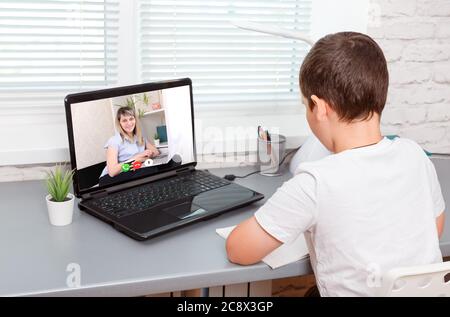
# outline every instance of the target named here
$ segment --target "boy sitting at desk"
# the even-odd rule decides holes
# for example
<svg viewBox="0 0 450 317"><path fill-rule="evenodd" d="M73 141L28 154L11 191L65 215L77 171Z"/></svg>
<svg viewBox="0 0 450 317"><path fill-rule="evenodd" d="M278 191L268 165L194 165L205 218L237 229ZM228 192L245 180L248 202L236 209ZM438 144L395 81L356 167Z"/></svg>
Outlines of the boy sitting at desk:
<svg viewBox="0 0 450 317"><path fill-rule="evenodd" d="M374 268L382 273L392 268L442 262L438 239L443 230L445 205L434 166L419 145L413 141L402 138L390 140L382 136L380 130L380 117L386 101L388 86L388 70L383 52L373 39L366 35L352 32L343 32L326 36L317 42L306 57L300 69L300 87L309 125L314 134L332 154L320 160L300 164L293 178L287 182L249 219L238 225L227 239L226 247L229 260L235 263L247 265L258 262L281 244L291 242L304 233L310 252L310 257L321 296L370 296L375 293L371 280Z"/></svg>

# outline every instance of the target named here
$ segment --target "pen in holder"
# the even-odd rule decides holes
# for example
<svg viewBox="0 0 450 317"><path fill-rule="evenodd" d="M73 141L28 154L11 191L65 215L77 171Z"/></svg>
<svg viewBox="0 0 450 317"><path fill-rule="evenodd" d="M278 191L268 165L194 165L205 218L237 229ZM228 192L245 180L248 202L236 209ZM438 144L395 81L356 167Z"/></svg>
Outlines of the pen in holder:
<svg viewBox="0 0 450 317"><path fill-rule="evenodd" d="M280 163L284 156L285 150L286 140L285 136L277 134L272 134L269 136L264 138L258 135L258 144L257 149L258 153L257 157L258 163L260 167L260 174L266 176L277 176L281 175L280 170Z"/></svg>

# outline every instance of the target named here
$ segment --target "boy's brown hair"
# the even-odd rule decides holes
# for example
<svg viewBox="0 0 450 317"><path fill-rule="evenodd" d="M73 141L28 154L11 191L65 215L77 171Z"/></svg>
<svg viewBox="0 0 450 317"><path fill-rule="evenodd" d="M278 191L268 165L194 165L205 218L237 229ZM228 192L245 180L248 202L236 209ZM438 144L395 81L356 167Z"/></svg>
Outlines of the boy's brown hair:
<svg viewBox="0 0 450 317"><path fill-rule="evenodd" d="M338 115L341 121L348 122L355 120L365 120L371 118L374 113L381 115L386 101L389 79L386 60L382 51L375 41L367 35L354 32L342 32L328 35L317 41L304 60L300 70L300 88L304 97L308 100L308 105L312 110L314 105L310 97L314 95L326 101Z"/></svg>

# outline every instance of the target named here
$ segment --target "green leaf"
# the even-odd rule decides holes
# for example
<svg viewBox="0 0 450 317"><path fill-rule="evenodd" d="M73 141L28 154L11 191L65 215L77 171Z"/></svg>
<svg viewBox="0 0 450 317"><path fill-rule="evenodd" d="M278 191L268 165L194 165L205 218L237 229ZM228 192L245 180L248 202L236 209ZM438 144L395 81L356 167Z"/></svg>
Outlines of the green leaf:
<svg viewBox="0 0 450 317"><path fill-rule="evenodd" d="M64 170L61 165L56 165L54 171L47 172L47 176L45 181L48 192L50 194L54 201L61 202L67 198L73 178L74 170Z"/></svg>

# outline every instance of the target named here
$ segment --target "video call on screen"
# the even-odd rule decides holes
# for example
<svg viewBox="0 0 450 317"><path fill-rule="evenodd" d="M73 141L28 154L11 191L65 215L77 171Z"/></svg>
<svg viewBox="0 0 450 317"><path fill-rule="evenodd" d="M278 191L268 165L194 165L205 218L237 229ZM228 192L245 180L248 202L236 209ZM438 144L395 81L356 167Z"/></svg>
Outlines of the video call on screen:
<svg viewBox="0 0 450 317"><path fill-rule="evenodd" d="M182 86L78 103L71 104L71 112L75 155L79 189L81 190L124 182L150 175L194 161L194 152L190 90L190 85Z"/></svg>

